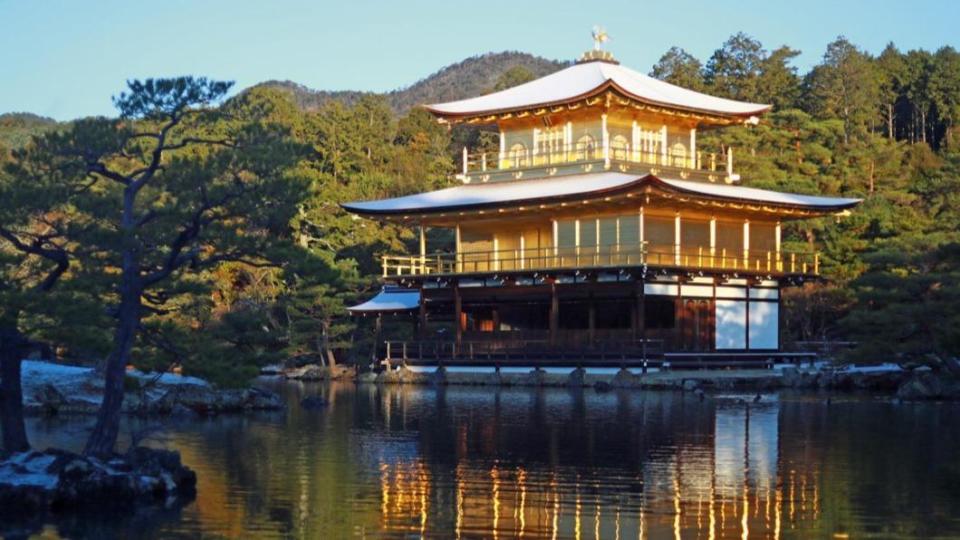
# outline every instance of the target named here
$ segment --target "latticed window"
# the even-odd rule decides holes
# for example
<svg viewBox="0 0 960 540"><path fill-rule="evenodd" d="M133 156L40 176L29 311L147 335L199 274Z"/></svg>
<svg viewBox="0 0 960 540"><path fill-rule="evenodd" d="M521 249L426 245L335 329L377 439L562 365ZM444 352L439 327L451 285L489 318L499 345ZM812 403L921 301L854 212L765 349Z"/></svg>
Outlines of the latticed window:
<svg viewBox="0 0 960 540"><path fill-rule="evenodd" d="M589 135L584 135L578 139L576 147L577 157L580 160L596 159L596 144L594 138Z"/></svg>
<svg viewBox="0 0 960 540"><path fill-rule="evenodd" d="M628 159L629 151L629 143L626 137L622 135L615 135L610 142L610 148L611 158L617 160L624 160Z"/></svg>
<svg viewBox="0 0 960 540"><path fill-rule="evenodd" d="M514 168L524 167L528 165L528 154L526 146L521 143L516 143L511 146L509 153L509 160Z"/></svg>

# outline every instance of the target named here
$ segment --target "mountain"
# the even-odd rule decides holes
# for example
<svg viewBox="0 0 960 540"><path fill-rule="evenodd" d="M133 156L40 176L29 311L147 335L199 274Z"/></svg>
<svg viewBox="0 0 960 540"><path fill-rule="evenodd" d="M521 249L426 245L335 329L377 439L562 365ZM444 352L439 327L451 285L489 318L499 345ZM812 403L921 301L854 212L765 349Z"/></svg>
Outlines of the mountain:
<svg viewBox="0 0 960 540"><path fill-rule="evenodd" d="M57 128L61 124L53 119L29 113L2 113L0 117L0 148L16 149L21 147L29 141L31 136L40 134Z"/></svg>
<svg viewBox="0 0 960 540"><path fill-rule="evenodd" d="M393 109L400 114L418 105L456 100L488 93L503 73L516 66L526 67L535 77L541 77L566 67L570 64L515 51L489 53L468 58L458 63L450 65L407 87L391 91L384 94ZM313 110L332 100L338 100L350 104L371 92L351 91L334 91L314 90L290 81L268 81L255 86L277 88L291 93L300 107L306 110Z"/></svg>

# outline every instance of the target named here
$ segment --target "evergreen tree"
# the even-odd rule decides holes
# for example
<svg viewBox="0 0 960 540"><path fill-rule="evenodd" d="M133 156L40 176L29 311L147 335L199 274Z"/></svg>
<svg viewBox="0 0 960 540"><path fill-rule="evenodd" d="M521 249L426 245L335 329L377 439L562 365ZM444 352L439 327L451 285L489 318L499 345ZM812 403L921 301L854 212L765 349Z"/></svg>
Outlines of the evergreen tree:
<svg viewBox="0 0 960 540"><path fill-rule="evenodd" d="M661 56L650 72L650 76L681 87L701 92L705 90L705 86L702 63L682 48L674 46Z"/></svg>

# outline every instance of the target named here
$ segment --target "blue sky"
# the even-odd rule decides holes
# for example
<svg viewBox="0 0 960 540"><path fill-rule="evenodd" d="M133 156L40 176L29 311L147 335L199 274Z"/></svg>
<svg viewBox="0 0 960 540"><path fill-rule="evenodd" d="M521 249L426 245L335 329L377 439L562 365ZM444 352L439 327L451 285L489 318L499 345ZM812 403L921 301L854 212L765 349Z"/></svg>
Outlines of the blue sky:
<svg viewBox="0 0 960 540"><path fill-rule="evenodd" d="M704 61L730 34L743 30L757 38L769 49L785 43L804 52L795 64L803 71L819 61L828 42L841 34L873 54L893 40L901 49L923 48L933 50L947 44L960 49L960 0L904 0L699 1L685 0L474 1L258 0L163 0L156 2L133 0L0 0L0 112L28 111L62 120L88 115L113 114L110 97L122 90L126 79L191 74L236 81L238 89L269 79L292 80L312 88L384 91L410 84L451 63L489 51L519 50L551 58L573 59L591 45L589 34L594 23L605 26L612 38L607 47L626 65L645 72L671 45L679 45Z"/></svg>

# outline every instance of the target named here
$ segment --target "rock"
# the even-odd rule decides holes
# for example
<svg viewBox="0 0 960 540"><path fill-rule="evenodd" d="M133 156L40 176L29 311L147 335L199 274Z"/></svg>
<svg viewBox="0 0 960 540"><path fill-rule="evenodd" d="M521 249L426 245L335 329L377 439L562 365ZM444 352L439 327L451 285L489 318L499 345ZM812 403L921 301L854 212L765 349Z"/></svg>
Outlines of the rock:
<svg viewBox="0 0 960 540"><path fill-rule="evenodd" d="M370 371L372 372L365 372L358 375L355 382L362 383L375 383L377 380L377 373Z"/></svg>
<svg viewBox="0 0 960 540"><path fill-rule="evenodd" d="M318 410L326 407L328 403L322 397L316 396L309 396L301 400L300 404L302 408L310 410Z"/></svg>
<svg viewBox="0 0 960 540"><path fill-rule="evenodd" d="M960 399L960 381L946 374L929 371L915 372L897 388L897 397L904 400L923 400Z"/></svg>
<svg viewBox="0 0 960 540"><path fill-rule="evenodd" d="M523 385L536 386L543 386L547 375L546 371L538 367L528 373L525 377L523 381Z"/></svg>
<svg viewBox="0 0 960 540"><path fill-rule="evenodd" d="M613 389L613 385L611 383L604 381L599 381L594 384L594 390L598 393L604 393L609 392Z"/></svg>
<svg viewBox="0 0 960 540"><path fill-rule="evenodd" d="M699 388L700 384L698 381L691 379L685 379L682 384L682 389L685 391L693 391Z"/></svg>
<svg viewBox="0 0 960 540"><path fill-rule="evenodd" d="M325 380L339 380L352 377L353 371L352 367L339 365L331 367L322 366L317 364L309 364L304 366L283 371L282 375L288 379L304 381L309 382Z"/></svg>
<svg viewBox="0 0 960 540"><path fill-rule="evenodd" d="M443 385L447 383L447 370L443 366L439 366L433 373L429 374L431 384L438 385Z"/></svg>
<svg viewBox="0 0 960 540"><path fill-rule="evenodd" d="M62 393L52 384L48 383L41 386L34 394L34 399L39 405L42 411L47 414L56 414L65 405L66 400Z"/></svg>
<svg viewBox="0 0 960 540"><path fill-rule="evenodd" d="M618 388L628 388L636 386L638 382L638 377L625 368L621 368L615 375L611 381L611 385Z"/></svg>
<svg viewBox="0 0 960 540"><path fill-rule="evenodd" d="M0 516L10 516L14 513L27 511L36 517L52 510L61 511L82 507L98 509L109 507L129 508L141 504L168 504L172 500L186 502L195 495L196 474L181 463L179 452L145 448L137 448L123 456L114 456L107 461L53 449L42 452L28 452L14 455L0 463Z"/></svg>
<svg viewBox="0 0 960 540"><path fill-rule="evenodd" d="M585 386L585 381L586 371L582 368L576 368L569 374L566 380L566 385L570 387L581 387Z"/></svg>

